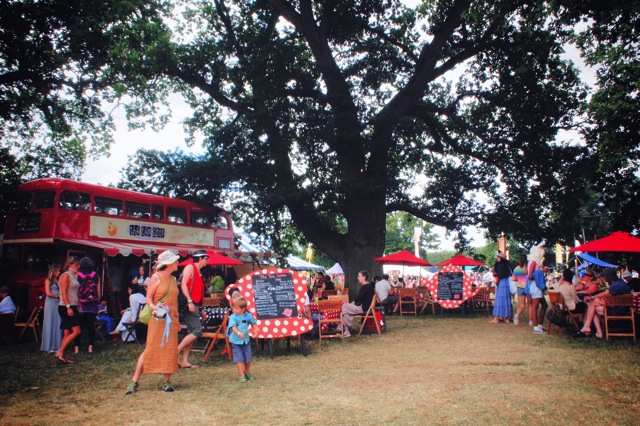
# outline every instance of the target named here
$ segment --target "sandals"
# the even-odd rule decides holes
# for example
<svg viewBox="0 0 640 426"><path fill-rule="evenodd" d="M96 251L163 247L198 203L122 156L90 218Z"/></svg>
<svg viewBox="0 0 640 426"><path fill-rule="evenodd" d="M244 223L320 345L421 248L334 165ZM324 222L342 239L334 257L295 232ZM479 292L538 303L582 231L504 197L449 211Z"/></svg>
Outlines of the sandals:
<svg viewBox="0 0 640 426"><path fill-rule="evenodd" d="M578 338L588 337L591 336L591 333L585 333L581 331L576 332L578 333L573 334L573 337Z"/></svg>

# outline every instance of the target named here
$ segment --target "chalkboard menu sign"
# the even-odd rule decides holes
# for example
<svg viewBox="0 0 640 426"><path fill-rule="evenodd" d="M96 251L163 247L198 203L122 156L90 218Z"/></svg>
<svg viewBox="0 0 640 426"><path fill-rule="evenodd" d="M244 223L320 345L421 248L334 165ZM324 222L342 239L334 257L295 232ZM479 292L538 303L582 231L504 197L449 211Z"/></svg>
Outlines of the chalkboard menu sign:
<svg viewBox="0 0 640 426"><path fill-rule="evenodd" d="M463 300L463 288L464 272L440 272L438 275L438 290L437 292L438 300Z"/></svg>
<svg viewBox="0 0 640 426"><path fill-rule="evenodd" d="M252 275L252 283L255 300L257 319L262 320L280 318L290 318L298 316L292 273L273 273L271 274L262 274Z"/></svg>

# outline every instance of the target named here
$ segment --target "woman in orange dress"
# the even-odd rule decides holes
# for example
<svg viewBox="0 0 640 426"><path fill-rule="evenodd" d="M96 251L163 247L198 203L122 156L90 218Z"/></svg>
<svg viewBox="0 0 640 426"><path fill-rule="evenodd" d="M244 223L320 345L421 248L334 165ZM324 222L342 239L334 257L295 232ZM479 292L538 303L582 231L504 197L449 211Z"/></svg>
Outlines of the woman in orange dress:
<svg viewBox="0 0 640 426"><path fill-rule="evenodd" d="M149 323L146 346L144 351L138 359L133 377L125 393L127 395L137 392L139 379L143 373L159 373L164 375L164 383L162 389L166 392L175 391L170 380L172 374L177 372L178 366L178 334L180 327L178 316L178 286L176 280L172 275L178 268L179 256L169 251L165 251L158 257L155 267L157 272L150 278L147 291L146 300L151 309L153 315ZM160 304L169 306L168 319L158 319L156 315ZM164 299L164 304L159 300Z"/></svg>

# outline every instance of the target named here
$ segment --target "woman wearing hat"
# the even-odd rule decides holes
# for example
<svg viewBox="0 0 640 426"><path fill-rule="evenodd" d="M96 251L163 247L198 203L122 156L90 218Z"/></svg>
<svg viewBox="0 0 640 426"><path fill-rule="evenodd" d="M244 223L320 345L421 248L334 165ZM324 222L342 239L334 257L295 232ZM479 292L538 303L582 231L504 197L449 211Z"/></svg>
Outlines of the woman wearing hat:
<svg viewBox="0 0 640 426"><path fill-rule="evenodd" d="M127 395L137 392L139 379L143 373L158 373L163 374L164 382L162 389L166 392L175 391L170 381L172 373L177 372L178 342L178 334L180 327L177 304L178 294L178 286L176 280L172 275L178 268L179 256L169 251L165 251L159 256L155 265L157 272L150 278L147 291L146 302L154 315L149 322L147 340L145 349L138 359L133 377L125 393ZM169 306L169 312L166 319L155 318L160 304Z"/></svg>
<svg viewBox="0 0 640 426"><path fill-rule="evenodd" d="M512 316L512 310L510 288L509 280L513 270L504 253L499 251L496 255L496 262L494 266L494 270L497 276L498 280L495 296L495 300L493 312L494 319L489 322L495 324L501 322L509 322Z"/></svg>

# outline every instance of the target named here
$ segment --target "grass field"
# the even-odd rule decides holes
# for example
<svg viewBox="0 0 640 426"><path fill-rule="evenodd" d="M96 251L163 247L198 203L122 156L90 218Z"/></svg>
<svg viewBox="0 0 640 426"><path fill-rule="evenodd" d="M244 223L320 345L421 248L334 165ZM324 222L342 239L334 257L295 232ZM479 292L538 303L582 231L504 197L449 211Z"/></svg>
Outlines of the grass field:
<svg viewBox="0 0 640 426"><path fill-rule="evenodd" d="M238 384L236 366L217 355L202 363L202 353L192 354L192 362L201 365L200 369L179 371L172 379L177 392L165 393L160 390L162 379L160 375L143 375L138 392L131 396L123 395L142 346L117 342L98 342L95 355L79 354L75 365L56 365L54 355L39 352L35 342L0 347L0 393L3 403L0 412L0 423L10 425L79 424L152 424L333 425L458 425L583 424L638 425L640 421L640 347L629 339L617 339L610 342L553 335L534 335L526 324L488 324L488 315L474 314L461 318L458 313L433 316L389 318L389 330L386 334L349 338L342 343L338 340L308 343L309 357L303 357L296 342L289 353L283 343L276 343L276 357L272 359L256 349L253 371L256 381Z"/></svg>

